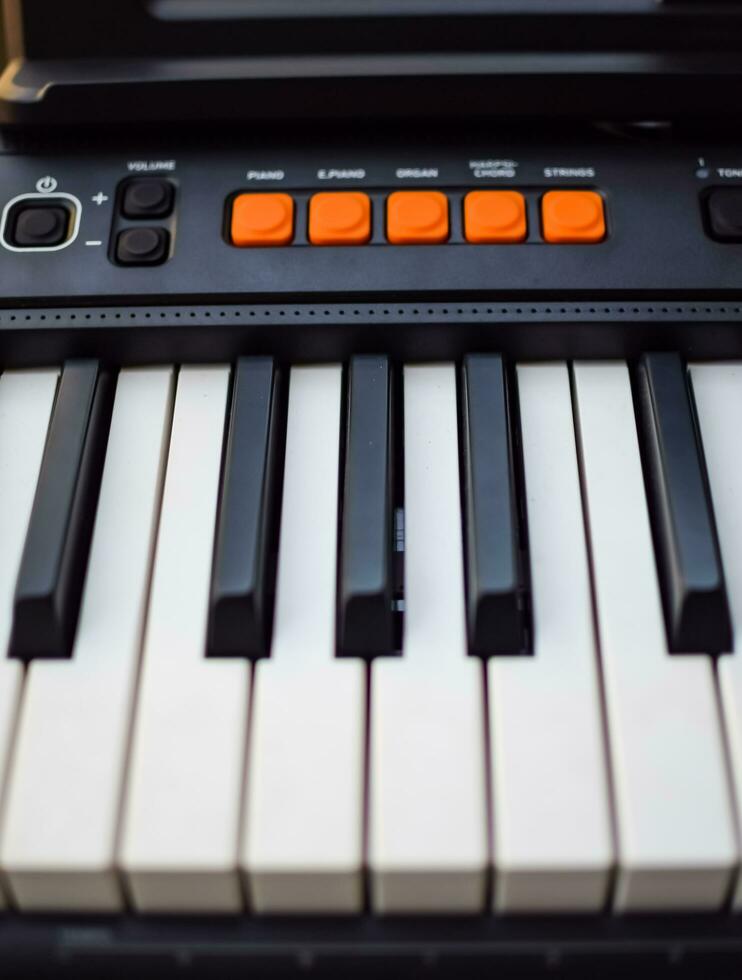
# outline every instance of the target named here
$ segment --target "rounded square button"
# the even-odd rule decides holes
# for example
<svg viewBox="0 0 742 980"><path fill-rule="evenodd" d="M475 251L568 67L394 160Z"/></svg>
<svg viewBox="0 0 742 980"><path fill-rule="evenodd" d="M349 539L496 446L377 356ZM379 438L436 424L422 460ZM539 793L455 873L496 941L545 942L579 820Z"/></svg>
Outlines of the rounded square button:
<svg viewBox="0 0 742 980"><path fill-rule="evenodd" d="M742 242L742 187L715 188L708 196L706 200L709 227L712 237L719 241L730 242Z"/></svg>
<svg viewBox="0 0 742 980"><path fill-rule="evenodd" d="M125 229L119 233L116 240L115 257L118 264L132 266L159 265L167 259L170 240L168 232L164 228L139 226Z"/></svg>
<svg viewBox="0 0 742 980"><path fill-rule="evenodd" d="M464 217L465 239L471 243L515 243L524 241L527 233L527 225L525 199L520 192L509 190L483 190L469 192L464 199Z"/></svg>
<svg viewBox="0 0 742 980"><path fill-rule="evenodd" d="M289 244L293 238L294 230L294 202L292 197L285 193L248 193L240 195L234 199L231 218L231 241L237 247L257 246L279 246Z"/></svg>
<svg viewBox="0 0 742 980"><path fill-rule="evenodd" d="M338 245L365 244L371 237L371 204L367 194L360 192L319 192L311 198L309 208L309 239L313 245Z"/></svg>
<svg viewBox="0 0 742 980"><path fill-rule="evenodd" d="M440 191L426 190L424 191L399 191L391 193L387 201L387 240L393 244L435 244L445 242L449 236L449 223L448 198Z"/></svg>
<svg viewBox="0 0 742 980"><path fill-rule="evenodd" d="M132 219L144 218L167 217L172 213L174 198L174 185L169 181L164 179L149 177L130 180L125 185L122 201L122 211L125 217Z"/></svg>
<svg viewBox="0 0 742 980"><path fill-rule="evenodd" d="M70 218L70 210L64 204L42 204L21 202L11 214L9 223L11 243L18 248L53 248L65 242L69 236Z"/></svg>
<svg viewBox="0 0 742 980"><path fill-rule="evenodd" d="M544 240L551 243L595 243L605 239L606 227L603 198L596 191L582 190L557 190L547 192L542 199L542 231Z"/></svg>

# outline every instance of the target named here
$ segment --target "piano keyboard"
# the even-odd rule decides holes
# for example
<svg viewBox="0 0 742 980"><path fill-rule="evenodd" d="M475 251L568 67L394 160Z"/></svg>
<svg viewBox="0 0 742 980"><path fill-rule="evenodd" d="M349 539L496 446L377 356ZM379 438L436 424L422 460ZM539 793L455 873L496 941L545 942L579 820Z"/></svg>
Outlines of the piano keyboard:
<svg viewBox="0 0 742 980"><path fill-rule="evenodd" d="M734 636L742 617L742 476L737 443L742 417L742 366L734 362L685 365L675 354L649 354L636 364L617 360L506 364L496 355L469 355L462 363L398 364L373 356L280 370L269 358L242 358L236 365L124 368L115 377L91 361L0 375L0 640L8 653L0 662L0 902L24 912L333 914L654 912L742 909L739 832L742 791L742 664Z"/></svg>

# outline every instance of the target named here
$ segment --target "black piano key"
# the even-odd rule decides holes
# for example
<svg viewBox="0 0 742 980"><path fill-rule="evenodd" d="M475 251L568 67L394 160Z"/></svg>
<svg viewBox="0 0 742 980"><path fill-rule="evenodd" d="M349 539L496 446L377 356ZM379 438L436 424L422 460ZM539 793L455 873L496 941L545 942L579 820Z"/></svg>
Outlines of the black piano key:
<svg viewBox="0 0 742 980"><path fill-rule="evenodd" d="M275 581L272 549L280 488L277 467L279 452L279 379L272 358L241 358L235 367L213 567L207 652L211 656L241 656L256 659L269 655L269 638Z"/></svg>
<svg viewBox="0 0 742 980"><path fill-rule="evenodd" d="M115 384L113 376L101 371L96 361L68 362L63 369L49 430L16 586L9 655L25 660L69 656L76 627L110 424Z"/></svg>
<svg viewBox="0 0 742 980"><path fill-rule="evenodd" d="M685 369L679 355L671 353L653 353L642 357L637 374L637 396L638 422L642 438L647 490L652 521L659 576L670 650L677 653L720 652L731 649L731 624L725 591L723 572L702 456L699 446Z"/></svg>
<svg viewBox="0 0 742 980"><path fill-rule="evenodd" d="M370 655L394 653L393 572L393 483L391 405L391 375L387 357L359 356L351 360L348 375L348 406L340 556L338 645L340 653L350 655Z"/></svg>
<svg viewBox="0 0 742 980"><path fill-rule="evenodd" d="M494 355L470 355L464 359L462 397L463 437L463 496L464 500L467 586L467 612L470 652L478 656L525 653L521 591L522 578L520 558L514 464L512 450L505 370L501 357Z"/></svg>

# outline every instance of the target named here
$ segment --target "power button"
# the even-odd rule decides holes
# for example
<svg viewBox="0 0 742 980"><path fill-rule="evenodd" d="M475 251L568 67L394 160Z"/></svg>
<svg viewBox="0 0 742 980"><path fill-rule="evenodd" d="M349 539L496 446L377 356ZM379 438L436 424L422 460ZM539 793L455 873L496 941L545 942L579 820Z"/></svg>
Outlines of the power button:
<svg viewBox="0 0 742 980"><path fill-rule="evenodd" d="M80 228L81 206L79 199L70 194L58 192L54 193L33 193L18 196L6 204L0 219L0 244L10 251L51 251L64 248L74 241Z"/></svg>
<svg viewBox="0 0 742 980"><path fill-rule="evenodd" d="M11 226L10 237L11 243L20 248L39 247L52 247L60 245L67 237L70 224L70 211L63 205L32 205L18 207Z"/></svg>

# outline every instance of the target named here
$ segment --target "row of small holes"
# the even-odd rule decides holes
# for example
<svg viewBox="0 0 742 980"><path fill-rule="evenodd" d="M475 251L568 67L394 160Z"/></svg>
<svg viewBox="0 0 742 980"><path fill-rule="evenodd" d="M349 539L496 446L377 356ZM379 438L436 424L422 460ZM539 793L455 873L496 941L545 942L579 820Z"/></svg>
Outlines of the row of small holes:
<svg viewBox="0 0 742 980"><path fill-rule="evenodd" d="M526 311L532 315L579 315L584 314L595 315L601 312L606 315L614 314L653 315L658 313L666 315L728 314L741 315L742 307L728 308L724 307L686 308L678 307L673 310L667 307L656 309L652 307L643 308L605 307L601 310L595 307L586 308L576 307L570 308L562 307L557 309L532 307L527 311L520 307L513 309L504 307L499 310L501 315L523 315ZM498 312L492 308L481 310L474 308L468 310L460 308L453 311L446 308L440 310L429 309L425 311L400 309L395 312L400 316L477 315L483 314L492 315ZM201 312L191 311L187 313L175 312L159 312L160 319L188 317L192 319L210 318L213 314L208 311ZM102 312L95 314L88 313L83 316L85 320L104 320L110 315ZM316 310L293 310L293 316L298 317L304 314L312 317L319 314ZM354 309L351 313L355 316L367 315L372 317L377 312L373 309L362 310ZM259 311L251 310L247 314L253 318L258 316L269 317L273 314L269 310ZM133 312L128 314L129 319L150 319L155 315L147 312L140 315ZM220 311L217 315L221 318L242 316L240 311ZM7 319L12 322L20 319L31 321L35 318L33 314L27 314L21 318L15 314L10 314ZM54 315L54 319L58 321L64 318L75 321L78 317L76 313ZM334 310L322 310L324 316L345 315L346 311L342 309ZM381 314L388 317L395 313L391 309L382 309ZM116 313L109 317L118 320L125 318L126 314ZM36 318L41 321L48 320L47 314L39 314ZM282 310L277 313L284 318L287 311Z"/></svg>

